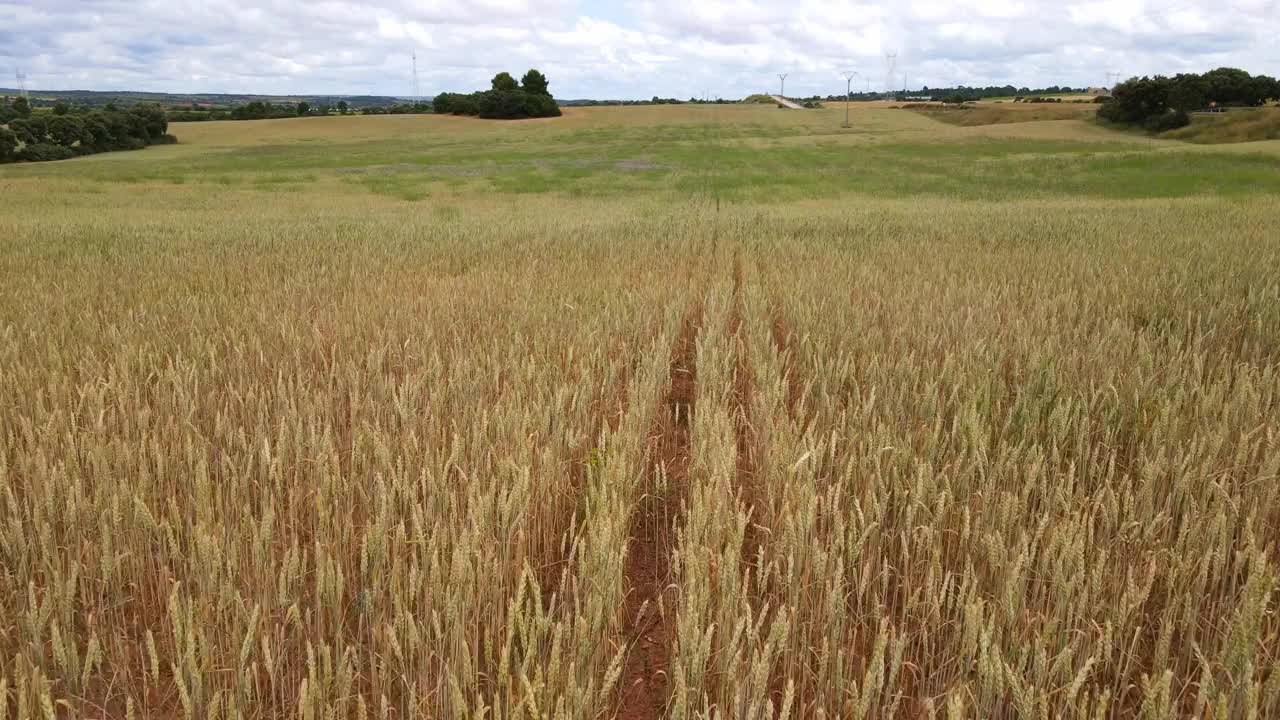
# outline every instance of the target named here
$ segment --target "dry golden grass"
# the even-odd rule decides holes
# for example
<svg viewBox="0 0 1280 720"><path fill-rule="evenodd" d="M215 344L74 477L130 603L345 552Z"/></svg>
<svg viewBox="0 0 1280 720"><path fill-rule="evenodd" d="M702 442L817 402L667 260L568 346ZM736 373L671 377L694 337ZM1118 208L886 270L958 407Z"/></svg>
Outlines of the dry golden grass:
<svg viewBox="0 0 1280 720"><path fill-rule="evenodd" d="M653 149L698 147L691 129L725 129L704 152L735 163L742 148L842 142L824 123L837 112L737 108L715 117L690 108L571 112L563 125L492 125L464 119L378 118L180 126L181 146L4 172L0 210L0 718L823 718L1272 717L1280 713L1280 262L1275 194L1186 193L1149 199L1032 191L1055 180L1030 173L996 198L868 191L784 201L735 200L687 182L694 163L616 196L518 191L443 182L418 201L364 189L319 160L330 142L320 128L340 129L354 167L396 153L396 137L423 131L468 148L514 138L548 155L591 145L626 123ZM902 158L933 158L969 136L909 112L865 108L866 150L903 144ZM174 179L168 168L213 161L247 146L274 164L231 184ZM1139 151L1129 148L1090 173L1114 185ZM921 125L945 128L945 143L919 145ZM1043 164L1054 146L1010 145ZM284 191L258 179L308 174Z"/></svg>

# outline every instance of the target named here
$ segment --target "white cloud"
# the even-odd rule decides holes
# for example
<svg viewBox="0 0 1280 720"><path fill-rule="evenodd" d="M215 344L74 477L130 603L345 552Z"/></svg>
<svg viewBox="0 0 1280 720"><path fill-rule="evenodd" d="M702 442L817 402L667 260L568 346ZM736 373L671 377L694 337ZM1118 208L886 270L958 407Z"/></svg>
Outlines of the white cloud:
<svg viewBox="0 0 1280 720"><path fill-rule="evenodd" d="M899 73L913 85L1057 84L1096 85L1112 70L1132 74L1202 70L1228 63L1256 72L1280 73L1280 58L1271 39L1280 16L1280 0L1081 0L1062 3L1040 0L651 0L627 4L621 0L383 0L363 4L342 0L31 0L0 0L0 68L22 67L32 86L55 89L143 89L177 91L408 95L413 90L409 56L416 49L423 92L481 88L495 72L537 66L549 75L559 97L739 96L775 86L777 72L790 72L788 91L797 94L836 92L843 84L838 71L856 68L878 88L887 85L884 53L897 52Z"/></svg>

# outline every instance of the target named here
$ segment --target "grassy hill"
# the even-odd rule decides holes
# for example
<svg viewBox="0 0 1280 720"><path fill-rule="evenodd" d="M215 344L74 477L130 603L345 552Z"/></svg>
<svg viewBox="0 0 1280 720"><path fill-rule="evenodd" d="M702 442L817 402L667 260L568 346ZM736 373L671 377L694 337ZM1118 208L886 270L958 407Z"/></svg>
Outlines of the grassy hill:
<svg viewBox="0 0 1280 720"><path fill-rule="evenodd" d="M1192 116L1192 124L1186 127L1164 133L1162 137L1195 143L1208 144L1218 144L1280 139L1280 108L1271 107L1252 110L1235 110L1230 112L1215 114L1197 114Z"/></svg>

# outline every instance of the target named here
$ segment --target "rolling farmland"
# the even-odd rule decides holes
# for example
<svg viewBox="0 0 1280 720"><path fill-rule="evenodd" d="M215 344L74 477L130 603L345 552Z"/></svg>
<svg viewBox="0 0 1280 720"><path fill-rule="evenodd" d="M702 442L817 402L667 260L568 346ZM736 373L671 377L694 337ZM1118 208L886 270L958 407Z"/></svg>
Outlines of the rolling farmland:
<svg viewBox="0 0 1280 720"><path fill-rule="evenodd" d="M1140 138L1070 119L962 127L867 103L843 130L844 107L798 112L760 105L567 109L564 118L505 124L436 116L339 117L176 126L180 144L0 171L0 718L823 718L1276 717L1280 700L1280 141L1214 147Z"/></svg>

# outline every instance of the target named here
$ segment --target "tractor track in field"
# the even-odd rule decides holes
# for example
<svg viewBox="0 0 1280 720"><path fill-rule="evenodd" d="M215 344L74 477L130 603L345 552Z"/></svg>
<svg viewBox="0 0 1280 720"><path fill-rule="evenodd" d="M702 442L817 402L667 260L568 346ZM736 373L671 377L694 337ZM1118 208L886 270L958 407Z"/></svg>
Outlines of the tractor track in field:
<svg viewBox="0 0 1280 720"><path fill-rule="evenodd" d="M624 632L629 648L619 681L619 704L615 717L619 720L649 720L664 717L670 694L670 658L675 639L675 597L670 576L675 537L674 521L682 507L687 488L690 461L692 416L695 411L697 383L696 350L702 315L700 308L689 313L673 350L665 403L667 412L660 417L651 439L643 493L632 513L629 543L624 568L627 593L625 604Z"/></svg>

